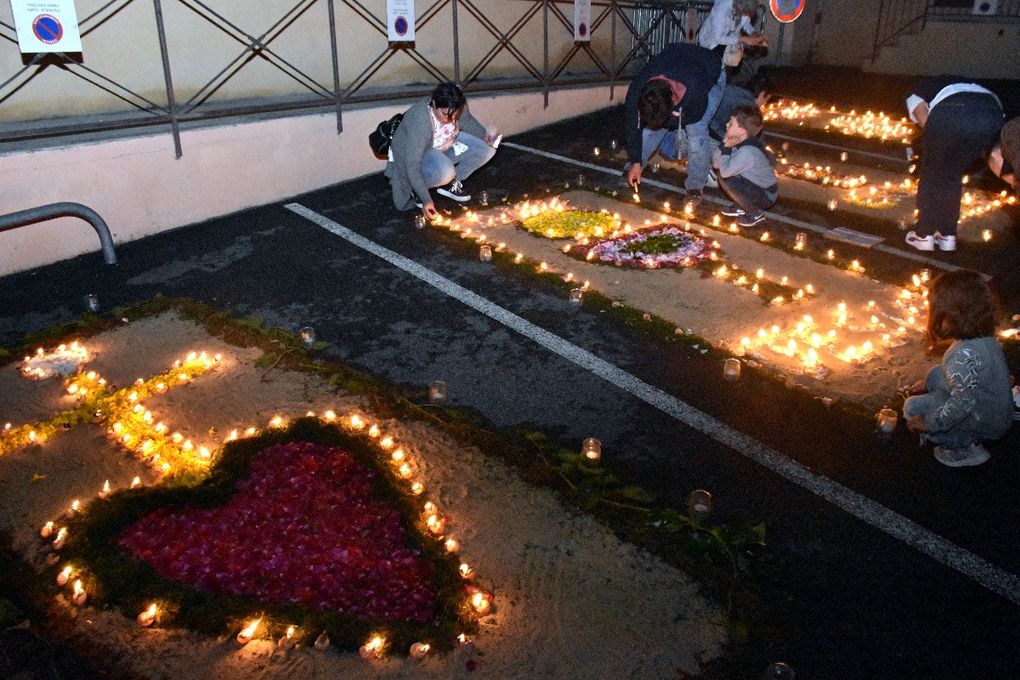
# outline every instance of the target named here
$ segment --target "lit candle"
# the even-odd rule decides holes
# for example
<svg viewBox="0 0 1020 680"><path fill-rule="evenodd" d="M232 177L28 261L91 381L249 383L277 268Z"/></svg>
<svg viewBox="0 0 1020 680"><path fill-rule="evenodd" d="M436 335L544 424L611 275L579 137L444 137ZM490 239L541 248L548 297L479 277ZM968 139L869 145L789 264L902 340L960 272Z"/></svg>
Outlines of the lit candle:
<svg viewBox="0 0 1020 680"><path fill-rule="evenodd" d="M81 606L86 602L87 594L80 579L74 581L72 600L75 605Z"/></svg>
<svg viewBox="0 0 1020 680"><path fill-rule="evenodd" d="M459 541L453 537L447 539L444 543L444 547L448 553L455 554L459 552L460 546Z"/></svg>
<svg viewBox="0 0 1020 680"><path fill-rule="evenodd" d="M481 245L479 252L479 259L483 262L490 262L492 259L492 250L491 246L487 245Z"/></svg>
<svg viewBox="0 0 1020 680"><path fill-rule="evenodd" d="M254 637L263 617L258 618L253 620L237 634L236 639L239 644L244 645L251 641Z"/></svg>
<svg viewBox="0 0 1020 680"><path fill-rule="evenodd" d="M590 437L585 439L582 444L582 454L584 458L591 462L599 462L601 458L601 442L595 438Z"/></svg>
<svg viewBox="0 0 1020 680"><path fill-rule="evenodd" d="M430 402L438 404L444 403L448 397L448 393L446 383L441 380L436 380L431 383L429 389L429 398Z"/></svg>
<svg viewBox="0 0 1020 680"><path fill-rule="evenodd" d="M373 636L359 648L359 653L362 658L367 660L374 659L381 657L384 647L385 639L379 634Z"/></svg>
<svg viewBox="0 0 1020 680"><path fill-rule="evenodd" d="M74 573L73 566L67 565L57 574L56 579L56 584L60 586L65 586L70 580Z"/></svg>
<svg viewBox="0 0 1020 680"><path fill-rule="evenodd" d="M48 538L52 534L54 527L54 522L49 521L44 524L39 533L41 538Z"/></svg>
<svg viewBox="0 0 1020 680"><path fill-rule="evenodd" d="M58 530L56 537L52 543L52 548L55 550L60 550L64 545L66 540L67 534L67 530L64 526Z"/></svg>
<svg viewBox="0 0 1020 680"><path fill-rule="evenodd" d="M139 613L136 620L139 626L144 627L149 627L154 623L157 612L157 605L153 602L147 609Z"/></svg>
<svg viewBox="0 0 1020 680"><path fill-rule="evenodd" d="M330 639L327 633L324 631L317 637L314 643L314 648L317 650L322 651L330 647Z"/></svg>
<svg viewBox="0 0 1020 680"><path fill-rule="evenodd" d="M486 593L480 591L475 593L470 597L471 604L477 613L484 614L490 610L491 606L491 596Z"/></svg>
<svg viewBox="0 0 1020 680"><path fill-rule="evenodd" d="M76 499L72 503L65 513L65 516L69 519L74 518L78 514L80 507L80 501Z"/></svg>
<svg viewBox="0 0 1020 680"><path fill-rule="evenodd" d="M104 499L110 495L111 491L109 480L106 480L99 494L99 498Z"/></svg>
<svg viewBox="0 0 1020 680"><path fill-rule="evenodd" d="M430 649L430 645L428 643L416 642L411 645L409 653L412 658L419 660L424 658L428 653Z"/></svg>
<svg viewBox="0 0 1020 680"><path fill-rule="evenodd" d="M884 408L876 415L879 429L884 433L892 433L896 428L898 420L898 414L895 410L888 408Z"/></svg>

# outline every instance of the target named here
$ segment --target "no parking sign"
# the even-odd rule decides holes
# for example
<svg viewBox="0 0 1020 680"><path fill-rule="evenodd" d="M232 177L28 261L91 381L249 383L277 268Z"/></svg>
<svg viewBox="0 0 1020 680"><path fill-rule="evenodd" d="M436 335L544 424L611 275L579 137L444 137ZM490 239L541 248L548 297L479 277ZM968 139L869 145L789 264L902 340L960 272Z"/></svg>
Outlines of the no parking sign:
<svg viewBox="0 0 1020 680"><path fill-rule="evenodd" d="M73 0L10 0L20 52L28 54L62 52L73 53L82 51L82 46L77 18Z"/></svg>
<svg viewBox="0 0 1020 680"><path fill-rule="evenodd" d="M770 0L770 8L773 15L777 20L783 23L789 23L799 18L803 12L806 0Z"/></svg>
<svg viewBox="0 0 1020 680"><path fill-rule="evenodd" d="M415 23L414 0L387 0L388 38L389 42L413 42L415 38Z"/></svg>

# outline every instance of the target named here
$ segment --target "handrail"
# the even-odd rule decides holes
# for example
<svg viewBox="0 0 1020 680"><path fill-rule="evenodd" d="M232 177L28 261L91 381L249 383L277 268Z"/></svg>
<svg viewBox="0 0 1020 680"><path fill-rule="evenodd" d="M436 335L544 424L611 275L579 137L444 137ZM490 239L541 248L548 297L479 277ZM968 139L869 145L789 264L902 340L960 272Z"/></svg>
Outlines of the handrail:
<svg viewBox="0 0 1020 680"><path fill-rule="evenodd" d="M0 216L0 232L9 230L59 217L77 217L89 222L98 234L100 241L105 263L109 265L117 264L113 241L109 227L100 215L90 208L82 204L73 202L61 202L31 208Z"/></svg>
<svg viewBox="0 0 1020 680"><path fill-rule="evenodd" d="M878 19L876 23L874 43L871 57L872 61L877 59L881 47L888 44L896 37L902 34L915 25L920 23L922 30L927 21L930 3L926 0L882 0L880 4Z"/></svg>

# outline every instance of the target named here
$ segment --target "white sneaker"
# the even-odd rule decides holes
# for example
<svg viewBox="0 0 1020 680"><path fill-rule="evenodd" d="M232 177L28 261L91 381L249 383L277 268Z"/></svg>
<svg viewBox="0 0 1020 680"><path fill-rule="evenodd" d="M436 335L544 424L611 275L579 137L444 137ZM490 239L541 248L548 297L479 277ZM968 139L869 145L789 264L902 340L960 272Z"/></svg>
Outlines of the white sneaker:
<svg viewBox="0 0 1020 680"><path fill-rule="evenodd" d="M934 234L934 244L942 251L956 251L956 236L952 235L946 235L944 236L937 232Z"/></svg>
<svg viewBox="0 0 1020 680"><path fill-rule="evenodd" d="M714 171L710 170L707 177L706 186L713 188L719 188L719 185L717 177Z"/></svg>
<svg viewBox="0 0 1020 680"><path fill-rule="evenodd" d="M952 467L961 467L976 466L984 463L990 458L990 454L984 446L976 442L967 447L956 449L952 449L940 446L936 446L934 450L934 455L937 460L944 465Z"/></svg>
<svg viewBox="0 0 1020 680"><path fill-rule="evenodd" d="M463 191L462 183L458 180L454 180L451 184L445 187L440 187L436 189L437 193L457 202L463 203L469 201L472 197Z"/></svg>
<svg viewBox="0 0 1020 680"><path fill-rule="evenodd" d="M913 231L909 231L906 236L905 241L907 244L920 251L933 251L935 247L935 237L930 235L928 236L922 236L918 235Z"/></svg>

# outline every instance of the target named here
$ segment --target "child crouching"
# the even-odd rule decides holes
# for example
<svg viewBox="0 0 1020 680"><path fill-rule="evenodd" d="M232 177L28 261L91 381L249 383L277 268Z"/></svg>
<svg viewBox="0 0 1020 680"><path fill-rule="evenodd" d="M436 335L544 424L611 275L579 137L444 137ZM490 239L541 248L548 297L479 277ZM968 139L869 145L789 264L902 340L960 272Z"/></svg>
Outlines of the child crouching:
<svg viewBox="0 0 1020 680"><path fill-rule="evenodd" d="M778 197L778 183L773 169L774 159L758 138L762 125L762 115L756 107L743 106L734 108L728 121L722 148L713 153L713 165L718 171L719 185L736 204L722 211L723 215L738 218L737 224L744 227L754 226L766 219L762 211L774 205Z"/></svg>
<svg viewBox="0 0 1020 680"><path fill-rule="evenodd" d="M944 353L942 364L932 368L925 379L911 387L912 396L905 401L903 410L907 428L936 444L934 455L939 462L952 467L974 466L985 462L990 455L981 442L1001 438L1011 427L1013 420L1013 404L1008 369L1003 351L995 336L995 303L990 289L977 271L959 270L941 274L933 280L929 293L928 338L933 343L953 342Z"/></svg>

